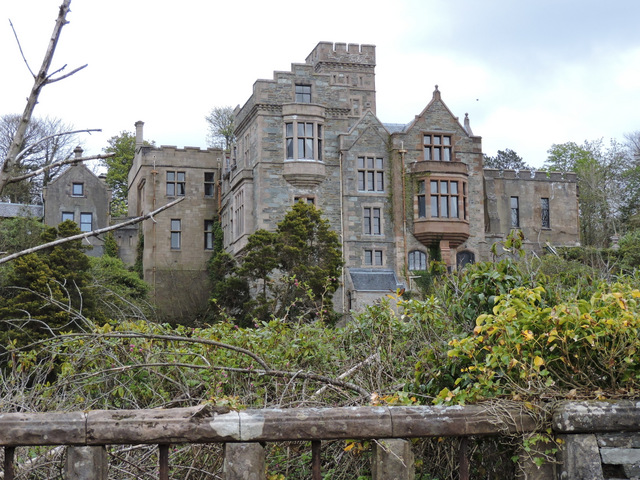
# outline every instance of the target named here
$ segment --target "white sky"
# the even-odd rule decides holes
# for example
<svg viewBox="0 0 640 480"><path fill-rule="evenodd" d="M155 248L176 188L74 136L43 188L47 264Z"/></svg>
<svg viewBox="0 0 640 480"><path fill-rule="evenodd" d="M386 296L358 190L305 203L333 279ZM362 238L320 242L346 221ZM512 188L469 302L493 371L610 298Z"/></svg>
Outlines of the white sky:
<svg viewBox="0 0 640 480"><path fill-rule="evenodd" d="M145 121L145 138L162 145L207 147L205 116L212 107L245 103L257 78L272 78L274 70L290 70L291 63L302 63L319 41L372 44L377 46L377 115L384 123L408 123L429 101L437 83L444 101L461 120L468 111L474 133L483 137L483 151L490 155L510 147L533 166L541 167L551 144L601 138L623 140L623 134L640 129L640 2L636 0L452 0L331 0L304 2L285 0L73 0L53 64L54 69L67 64L67 71L86 63L90 66L67 80L46 87L34 114L56 116L78 128L102 128L104 132L85 138L85 154L99 154L109 138L124 130L133 131L135 120ZM0 0L0 114L22 112L32 81L21 57L8 20L13 22L32 70L38 71L61 0Z"/></svg>

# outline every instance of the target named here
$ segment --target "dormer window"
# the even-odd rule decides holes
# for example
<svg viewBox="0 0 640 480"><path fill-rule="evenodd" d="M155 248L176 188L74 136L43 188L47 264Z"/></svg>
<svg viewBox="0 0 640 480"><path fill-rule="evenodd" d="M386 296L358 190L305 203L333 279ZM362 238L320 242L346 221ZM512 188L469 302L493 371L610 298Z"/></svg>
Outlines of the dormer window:
<svg viewBox="0 0 640 480"><path fill-rule="evenodd" d="M75 196L80 197L84 196L84 184L82 183L73 183L72 186L72 196Z"/></svg>
<svg viewBox="0 0 640 480"><path fill-rule="evenodd" d="M425 134L423 137L424 159L426 161L444 161L448 162L452 161L452 140L451 135L435 134Z"/></svg>
<svg viewBox="0 0 640 480"><path fill-rule="evenodd" d="M311 103L311 85L295 85L295 103Z"/></svg>

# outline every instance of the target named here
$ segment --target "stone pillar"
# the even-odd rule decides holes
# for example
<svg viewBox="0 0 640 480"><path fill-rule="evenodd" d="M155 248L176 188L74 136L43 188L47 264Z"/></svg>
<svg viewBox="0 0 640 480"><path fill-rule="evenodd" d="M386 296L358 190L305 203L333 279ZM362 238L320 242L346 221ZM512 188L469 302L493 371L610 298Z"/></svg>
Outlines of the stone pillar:
<svg viewBox="0 0 640 480"><path fill-rule="evenodd" d="M372 468L372 480L413 480L415 477L414 456L412 451L410 442L402 439L386 439L375 441L373 445Z"/></svg>
<svg viewBox="0 0 640 480"><path fill-rule="evenodd" d="M67 453L65 467L65 480L107 480L108 464L108 459L106 450L104 446L71 446L67 448Z"/></svg>
<svg viewBox="0 0 640 480"><path fill-rule="evenodd" d="M558 436L562 441L561 450L559 456L561 463L559 467L561 472L559 478L562 480L603 480L604 477L599 449L595 434L570 434Z"/></svg>
<svg viewBox="0 0 640 480"><path fill-rule="evenodd" d="M223 480L264 480L266 476L265 454L264 447L258 443L226 443L224 449Z"/></svg>

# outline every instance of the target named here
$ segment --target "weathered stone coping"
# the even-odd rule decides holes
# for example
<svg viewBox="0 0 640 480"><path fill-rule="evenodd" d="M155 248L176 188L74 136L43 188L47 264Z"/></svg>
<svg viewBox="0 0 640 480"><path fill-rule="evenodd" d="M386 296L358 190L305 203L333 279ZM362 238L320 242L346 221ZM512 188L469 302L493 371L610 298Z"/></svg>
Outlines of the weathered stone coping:
<svg viewBox="0 0 640 480"><path fill-rule="evenodd" d="M561 403L554 411L552 419L553 429L559 433L588 433L611 432L628 432L633 431L640 432L640 400L617 400L615 401L574 401Z"/></svg>
<svg viewBox="0 0 640 480"><path fill-rule="evenodd" d="M197 407L174 409L92 411L63 413L0 413L0 446L59 445L158 444L224 442L257 442L359 438L363 439L400 438L443 436L495 435L531 431L535 428L534 419L518 408L499 408L480 405L474 406L359 407L274 409L230 411L216 407Z"/></svg>

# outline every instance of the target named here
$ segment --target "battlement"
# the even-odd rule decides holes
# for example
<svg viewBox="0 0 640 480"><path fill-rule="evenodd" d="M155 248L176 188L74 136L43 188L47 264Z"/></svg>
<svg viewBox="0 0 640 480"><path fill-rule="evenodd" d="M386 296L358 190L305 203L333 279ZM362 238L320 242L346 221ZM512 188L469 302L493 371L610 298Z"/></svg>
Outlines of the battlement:
<svg viewBox="0 0 640 480"><path fill-rule="evenodd" d="M306 57L306 63L314 65L321 63L345 63L371 66L375 67L375 45L362 44L364 45L354 44L323 42L319 42L312 52Z"/></svg>
<svg viewBox="0 0 640 480"><path fill-rule="evenodd" d="M577 175L572 172L556 172L536 171L520 170L522 171L510 170L501 170L484 168L484 176L490 178L516 179L525 180L530 180L556 182L562 181L574 183L577 182Z"/></svg>

